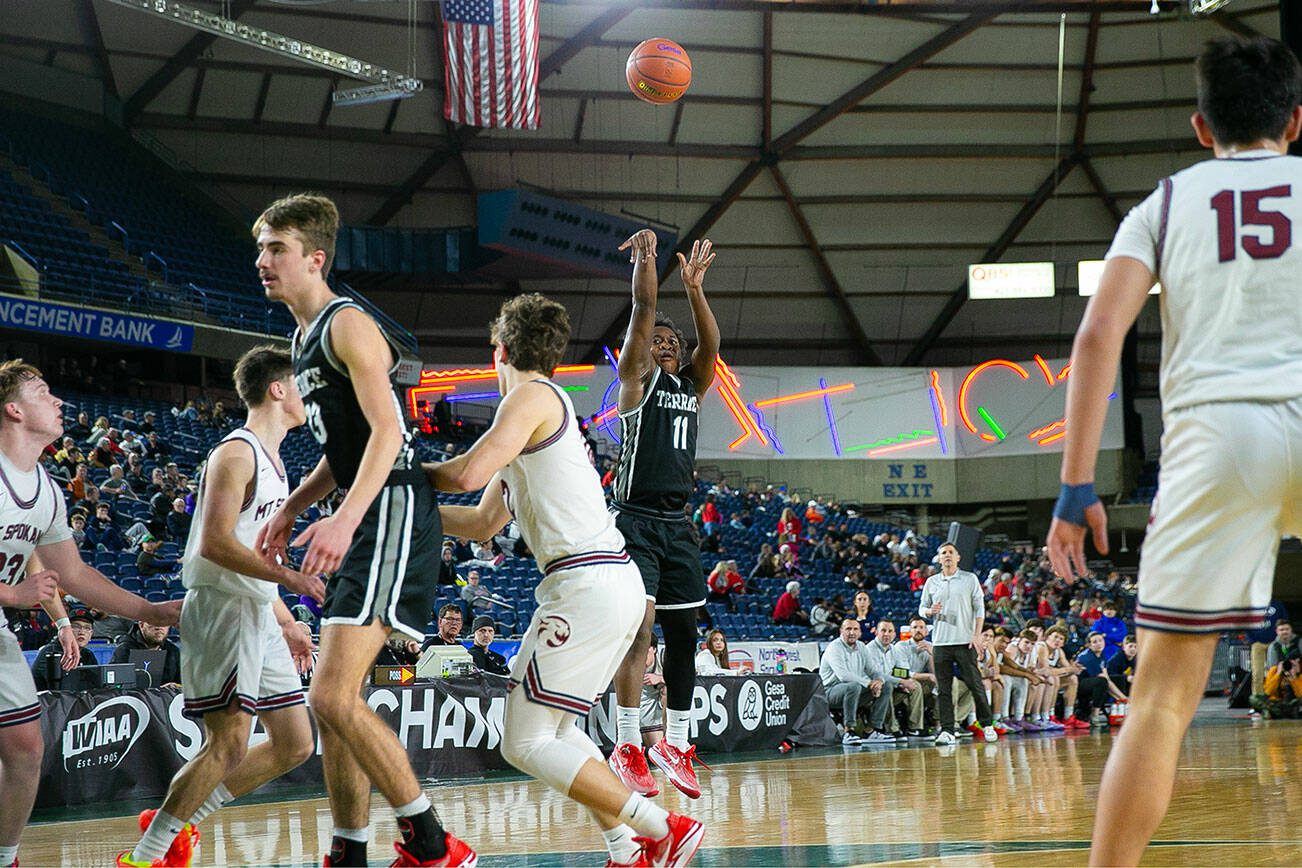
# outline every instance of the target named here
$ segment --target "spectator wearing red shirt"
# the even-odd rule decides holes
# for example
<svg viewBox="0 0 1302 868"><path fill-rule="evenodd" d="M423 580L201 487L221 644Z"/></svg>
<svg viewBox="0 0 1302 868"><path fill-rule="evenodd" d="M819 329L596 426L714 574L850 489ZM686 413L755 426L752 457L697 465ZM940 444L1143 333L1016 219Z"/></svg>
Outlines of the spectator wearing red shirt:
<svg viewBox="0 0 1302 868"><path fill-rule="evenodd" d="M1050 598L1050 593L1046 591L1041 593L1037 607L1037 617L1050 621L1053 619L1056 613L1054 606Z"/></svg>
<svg viewBox="0 0 1302 868"><path fill-rule="evenodd" d="M779 545L785 544L790 546L793 553L798 554L799 546L801 539L802 523L790 507L784 509L777 524L776 531Z"/></svg>
<svg viewBox="0 0 1302 868"><path fill-rule="evenodd" d="M707 494L705 502L702 507L701 512L701 517L704 534L708 536L717 532L721 524L722 520L721 515L715 502L715 494Z"/></svg>
<svg viewBox="0 0 1302 868"><path fill-rule="evenodd" d="M711 602L724 602L729 612L736 612L735 594L744 593L745 584L736 567L735 562L729 561L719 561L707 578L707 600Z"/></svg>
<svg viewBox="0 0 1302 868"><path fill-rule="evenodd" d="M800 583L791 580L786 586L786 590L778 599L773 610L772 617L775 624L792 624L808 626L809 622L808 614L800 609L799 603Z"/></svg>
<svg viewBox="0 0 1302 868"><path fill-rule="evenodd" d="M993 598L996 603L1000 600L1006 598L1011 598L1012 594L1008 574L1005 573L1000 576L995 585L992 594Z"/></svg>

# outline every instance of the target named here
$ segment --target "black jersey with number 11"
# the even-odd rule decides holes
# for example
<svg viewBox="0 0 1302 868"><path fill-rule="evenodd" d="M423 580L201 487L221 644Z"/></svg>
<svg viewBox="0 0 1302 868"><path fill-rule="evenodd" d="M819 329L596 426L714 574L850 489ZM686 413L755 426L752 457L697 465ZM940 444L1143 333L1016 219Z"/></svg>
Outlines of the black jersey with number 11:
<svg viewBox="0 0 1302 868"><path fill-rule="evenodd" d="M326 455L335 482L341 488L349 488L354 482L371 430L357 400L353 385L342 362L337 358L325 336L335 315L345 308L362 309L349 298L341 297L329 302L318 314L304 334L296 329L291 344L296 382L305 406L308 427ZM414 458L410 432L405 423L399 386L394 379L399 352L391 343L394 360L388 371L393 409L404 438L392 469L405 470L413 467Z"/></svg>
<svg viewBox="0 0 1302 868"><path fill-rule="evenodd" d="M614 507L634 512L655 513L667 518L680 518L692 488L698 424L698 398L695 384L689 376L668 374L656 365L639 406L620 414L622 440L613 493Z"/></svg>

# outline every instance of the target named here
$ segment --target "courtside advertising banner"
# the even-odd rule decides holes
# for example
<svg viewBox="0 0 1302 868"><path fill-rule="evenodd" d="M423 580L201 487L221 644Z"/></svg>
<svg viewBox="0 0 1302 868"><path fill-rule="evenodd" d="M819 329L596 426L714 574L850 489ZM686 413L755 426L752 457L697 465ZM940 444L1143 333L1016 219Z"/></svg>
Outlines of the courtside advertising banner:
<svg viewBox="0 0 1302 868"><path fill-rule="evenodd" d="M198 752L203 740L200 723L182 715L183 697L176 687L141 690L100 690L76 693L42 692L44 753L36 808L162 798L175 771ZM500 754L507 689L507 679L482 673L466 677L367 689L367 702L397 734L419 779L481 777L486 771L510 768ZM774 748L790 736L802 744L831 744L836 735L823 691L815 675L778 677L699 677L693 707L693 735L703 752ZM608 750L614 730L614 693L597 704L584 724ZM323 786L319 740L317 751L307 762L268 786ZM251 744L261 743L267 737L255 720Z"/></svg>

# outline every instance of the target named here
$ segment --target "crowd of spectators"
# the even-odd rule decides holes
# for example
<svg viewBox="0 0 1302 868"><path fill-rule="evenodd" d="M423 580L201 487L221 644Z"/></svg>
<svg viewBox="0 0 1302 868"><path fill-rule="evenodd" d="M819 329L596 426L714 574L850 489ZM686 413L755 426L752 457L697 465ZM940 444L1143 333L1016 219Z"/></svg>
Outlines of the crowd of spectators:
<svg viewBox="0 0 1302 868"><path fill-rule="evenodd" d="M189 534L198 481L185 473L173 456L173 448L156 427L156 413L150 409L142 412L127 408L112 420L102 415L92 421L86 411L79 411L60 439L48 447L42 460L50 474L67 492L69 521L79 548L86 552L140 551L147 538L183 548ZM173 408L177 416L192 414L222 432L235 424L220 402L190 402L185 409Z"/></svg>

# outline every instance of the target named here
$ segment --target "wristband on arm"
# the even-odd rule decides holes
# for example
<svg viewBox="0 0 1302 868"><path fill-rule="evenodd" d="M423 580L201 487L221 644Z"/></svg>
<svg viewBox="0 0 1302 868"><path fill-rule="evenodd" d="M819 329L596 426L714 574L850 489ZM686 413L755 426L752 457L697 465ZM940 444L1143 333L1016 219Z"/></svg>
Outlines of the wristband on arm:
<svg viewBox="0 0 1302 868"><path fill-rule="evenodd" d="M1082 527L1086 525L1085 516L1085 509L1099 501L1093 482L1074 485L1062 484L1059 497L1055 505L1053 513L1054 517Z"/></svg>
<svg viewBox="0 0 1302 868"><path fill-rule="evenodd" d="M61 629L65 627L70 627L70 619L67 617L63 617L56 620L54 624L57 630Z"/></svg>

